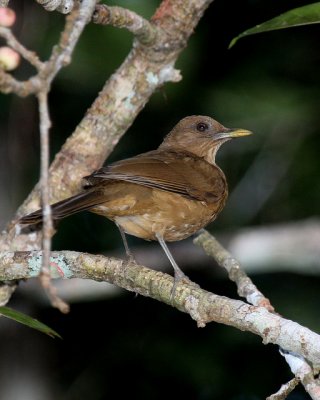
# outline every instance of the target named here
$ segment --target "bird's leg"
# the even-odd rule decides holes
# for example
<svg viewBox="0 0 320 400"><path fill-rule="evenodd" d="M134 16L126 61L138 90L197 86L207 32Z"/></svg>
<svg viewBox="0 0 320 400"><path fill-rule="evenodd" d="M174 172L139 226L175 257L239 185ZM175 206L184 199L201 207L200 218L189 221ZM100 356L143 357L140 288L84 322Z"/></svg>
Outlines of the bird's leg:
<svg viewBox="0 0 320 400"><path fill-rule="evenodd" d="M178 283L183 279L185 279L191 282L190 280L183 272L179 267L175 261L166 243L161 235L162 234L156 233L156 236L158 241L163 249L169 260L171 264L174 269L174 284L171 292L170 299L172 300L174 296Z"/></svg>
<svg viewBox="0 0 320 400"><path fill-rule="evenodd" d="M120 232L121 236L125 249L126 254L128 258L128 263L132 263L131 262L136 264L136 261L134 257L129 248L125 233L121 226L116 222L115 223Z"/></svg>

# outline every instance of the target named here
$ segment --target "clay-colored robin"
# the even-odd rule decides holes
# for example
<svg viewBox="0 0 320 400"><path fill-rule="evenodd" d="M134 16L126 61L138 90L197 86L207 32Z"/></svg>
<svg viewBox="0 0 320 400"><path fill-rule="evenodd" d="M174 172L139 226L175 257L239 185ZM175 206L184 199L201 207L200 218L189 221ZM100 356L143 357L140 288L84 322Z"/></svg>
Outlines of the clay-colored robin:
<svg viewBox="0 0 320 400"><path fill-rule="evenodd" d="M242 129L228 129L208 116L190 116L181 120L164 139L158 149L116 162L100 169L84 178L84 191L52 205L52 220L59 220L67 216L84 210L88 210L106 217L115 222L121 233L127 253L130 257L130 252L125 237L125 233L149 240L157 240L165 251L175 271L175 284L185 276L174 260L166 244L167 241L178 241L188 237L214 220L225 205L228 192L225 175L215 163L215 156L221 144L233 138L249 135L250 131ZM32 224L42 222L42 210L38 210L22 218L19 222L23 224Z"/></svg>

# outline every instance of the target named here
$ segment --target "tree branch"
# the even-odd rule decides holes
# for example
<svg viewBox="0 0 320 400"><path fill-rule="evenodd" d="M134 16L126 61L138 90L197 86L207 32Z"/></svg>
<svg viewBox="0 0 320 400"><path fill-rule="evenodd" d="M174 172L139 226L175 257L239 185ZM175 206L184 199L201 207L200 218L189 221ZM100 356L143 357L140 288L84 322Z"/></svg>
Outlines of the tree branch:
<svg viewBox="0 0 320 400"><path fill-rule="evenodd" d="M15 37L9 28L1 27L0 28L0 37L4 38L9 46L15 50L26 60L38 70L42 70L44 66L44 63L42 63L36 53L25 48Z"/></svg>
<svg viewBox="0 0 320 400"><path fill-rule="evenodd" d="M37 69L37 74L24 82L20 82L9 78L8 74L1 74L0 85L0 89L6 93L13 92L21 96L37 93L45 87L48 90L53 79L62 68L71 62L71 56L82 32L85 26L90 19L93 12L96 0L83 0L72 12L67 18L65 27L60 37L59 43L54 47L49 60L45 62L41 62L34 52L28 50L17 40L8 28L0 27L0 36L6 39L7 43L15 50L19 53Z"/></svg>
<svg viewBox="0 0 320 400"><path fill-rule="evenodd" d="M216 239L205 230L203 229L200 233L194 240L195 244L202 247L207 254L215 259L215 260L221 267L225 268L231 281L236 283L238 290L238 294L246 299L251 304L267 308L271 313L274 309L267 298L261 293L251 280L241 268L239 263Z"/></svg>
<svg viewBox="0 0 320 400"><path fill-rule="evenodd" d="M12 75L5 72L0 67L0 91L5 94L14 93L21 97L25 97L31 94L37 93L41 88L41 82L35 77L33 77L28 80L23 82L19 81L12 77Z"/></svg>
<svg viewBox="0 0 320 400"><path fill-rule="evenodd" d="M259 335L265 344L272 343L303 357L315 366L320 366L320 336L295 322L285 319L278 315L269 312L266 308L249 305L241 301L231 299L208 292L192 284L180 283L177 287L173 303L178 310L188 313L197 323L199 327L204 327L206 323L214 321L228 325ZM100 255L93 255L69 251L52 251L50 262L51 269L50 273L53 278L65 278L69 279L75 277L100 281L107 281L123 288L158 300L172 306L170 295L173 285L173 278L166 274L135 264L129 264L125 261L113 258L107 258ZM0 252L0 280L9 280L24 279L38 276L42 266L42 252L38 251L31 252Z"/></svg>
<svg viewBox="0 0 320 400"><path fill-rule="evenodd" d="M39 93L38 98L39 105L40 127L41 158L40 173L41 196L43 211L42 248L44 253L42 269L44 273L48 270L51 246L51 237L53 233L53 222L52 224L50 201L48 178L49 156L49 130L51 126L48 107L48 94L46 90L44 90Z"/></svg>
<svg viewBox="0 0 320 400"><path fill-rule="evenodd" d="M135 35L136 39L142 44L151 46L154 43L156 36L159 30L156 26L132 11L124 8L115 6L111 7L104 4L98 4L92 17L92 21L96 24L109 25L120 28L125 28Z"/></svg>
<svg viewBox="0 0 320 400"><path fill-rule="evenodd" d="M209 256L213 257L218 264L226 270L230 279L236 283L239 295L246 298L249 303L262 307L273 313L274 309L267 298L261 293L242 269L239 262L211 235L203 229L198 236L194 239L194 243L202 247ZM320 387L314 377L313 371L305 359L283 350L282 351L280 346L280 352L285 358L295 376L303 385L305 389L314 400L320 400ZM294 380L282 386L278 392L270 397L270 399L283 399L292 391L296 384Z"/></svg>
<svg viewBox="0 0 320 400"><path fill-rule="evenodd" d="M41 284L45 289L51 301L51 304L62 312L65 313L69 312L69 306L63 300L58 297L56 288L51 284L51 280L49 268L51 245L51 238L54 232L52 218L50 203L50 193L48 167L49 167L49 130L51 126L48 105L48 95L46 88L45 86L38 94L40 125L41 160L40 173L41 197L43 214L42 243L43 254L41 274L39 275Z"/></svg>
<svg viewBox="0 0 320 400"><path fill-rule="evenodd" d="M300 382L298 378L296 377L295 377L285 384L283 384L279 390L275 393L267 397L266 400L282 400L286 399L288 395L292 392L299 383Z"/></svg>

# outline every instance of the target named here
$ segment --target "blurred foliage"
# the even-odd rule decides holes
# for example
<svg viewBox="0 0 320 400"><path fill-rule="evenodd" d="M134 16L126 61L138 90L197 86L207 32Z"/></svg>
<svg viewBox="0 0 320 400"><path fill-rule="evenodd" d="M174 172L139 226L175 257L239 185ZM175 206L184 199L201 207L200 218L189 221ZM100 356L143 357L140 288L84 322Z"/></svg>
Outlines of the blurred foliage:
<svg viewBox="0 0 320 400"><path fill-rule="evenodd" d="M205 14L177 64L184 78L179 84L167 84L154 95L115 150L108 162L156 148L164 136L179 119L189 114L208 114L229 127L242 127L254 131L255 135L224 145L218 155L218 162L225 172L230 186L230 197L226 208L211 227L211 231L232 230L245 225L261 225L289 221L319 215L320 207L319 155L320 137L319 93L320 89L319 60L320 26L314 25L250 36L228 50L231 39L247 29L287 11L313 2L298 0L269 1L263 0L215 0ZM204 329L198 329L190 318L164 305L128 293L120 298L93 303L73 305L71 315L65 316L49 308L38 310L38 317L56 329L65 338L62 343L49 341L9 322L2 335L0 350L4 360L19 361L10 369L10 361L0 368L0 396L8 385L4 385L7 369L11 372L10 379L22 382L28 371L35 371L39 391L43 387L47 394L38 398L69 400L87 398L97 400L128 395L132 398L153 399L176 396L195 399L263 399L292 377L288 368L273 346L262 346L258 338L228 327L211 324ZM94 99L107 78L125 58L132 44L132 37L127 31L89 24L77 48L72 64L62 71L53 86L50 96L50 107L53 123L51 139L52 158L70 134ZM3 225L37 181L39 153L37 107L33 98L22 99L0 95L0 183L3 188L0 199L0 221ZM255 277L255 283L267 295L280 313L319 331L318 307L319 279L280 273ZM98 216L84 213L62 221L53 247L99 253L122 245L117 231L112 224ZM26 46L39 52L42 58L47 57L63 26L64 17L56 13L47 13L30 0L11 1L18 14L16 33ZM191 271L189 276L209 290L236 298L233 284L222 279L214 279L212 271ZM119 1L107 2L123 6L150 17L160 2L153 0ZM15 74L21 79L30 75L32 69L24 64ZM36 299L22 298L17 294L14 300L38 308ZM302 389L297 389L288 399L308 399Z"/></svg>

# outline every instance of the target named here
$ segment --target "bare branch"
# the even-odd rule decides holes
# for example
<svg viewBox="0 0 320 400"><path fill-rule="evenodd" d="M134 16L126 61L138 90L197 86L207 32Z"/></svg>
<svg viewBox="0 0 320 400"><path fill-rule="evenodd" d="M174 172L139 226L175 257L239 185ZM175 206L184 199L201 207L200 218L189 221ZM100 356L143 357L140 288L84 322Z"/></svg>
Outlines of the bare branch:
<svg viewBox="0 0 320 400"><path fill-rule="evenodd" d="M241 301L219 296L201 289L196 285L181 282L177 287L174 299L174 306L181 311L188 313L196 320L199 326L203 327L206 323L214 321L235 327L242 330L251 332L261 337L264 343L270 343L277 344L282 348L302 356L316 367L320 365L320 336L295 322L285 319L280 316L270 312L266 308L249 305ZM101 281L107 281L121 287L172 305L170 296L173 284L173 278L166 274L132 263L128 265L127 261L95 255L69 251L53 252L50 259L50 273L53 278L71 278L76 277ZM32 252L6 252L0 253L0 280L14 280L38 276L42 266L42 251Z"/></svg>
<svg viewBox="0 0 320 400"><path fill-rule="evenodd" d="M113 6L108 6L104 4L98 4L92 17L92 21L97 24L106 25L111 25L115 27L121 28L125 28L134 34L139 42L146 45L151 45L154 43L156 36L158 30L156 26L132 11L121 7Z"/></svg>
<svg viewBox="0 0 320 400"><path fill-rule="evenodd" d="M41 192L41 196L43 211L42 245L43 252L42 267L40 275L39 275L41 284L45 289L51 301L51 304L62 312L65 313L69 312L69 307L63 300L58 297L56 288L51 283L51 277L49 269L51 245L51 238L53 234L53 227L50 203L50 189L48 183L49 173L48 175L49 161L49 130L51 126L51 122L49 117L48 102L48 93L44 90L39 93L38 98L39 105L40 127L41 159L41 174L40 178Z"/></svg>
<svg viewBox="0 0 320 400"><path fill-rule="evenodd" d="M0 27L0 36L4 37L10 46L19 53L37 69L38 73L28 80L24 82L20 82L11 77L11 76L0 71L0 89L5 93L13 92L21 96L38 93L44 88L48 90L53 79L62 68L71 62L71 56L82 32L85 26L89 21L93 12L96 0L83 0L79 6L75 7L73 11L67 18L65 28L60 37L59 45L55 46L48 61L42 63L39 59L33 52L28 50L22 45L17 40L8 28Z"/></svg>
<svg viewBox="0 0 320 400"><path fill-rule="evenodd" d="M40 80L35 77L29 79L29 80L21 82L17 80L0 68L0 91L6 94L10 93L14 93L22 97L25 97L31 94L37 93L41 88L41 84Z"/></svg>
<svg viewBox="0 0 320 400"><path fill-rule="evenodd" d="M17 40L13 34L10 29L4 27L0 27L0 37L4 38L9 46L15 50L26 60L32 65L39 70L42 70L44 66L44 63L42 63L36 53L28 50Z"/></svg>
<svg viewBox="0 0 320 400"><path fill-rule="evenodd" d="M283 400L287 398L287 397L294 389L300 382L300 380L296 377L295 377L285 384L281 386L281 388L275 393L267 397L266 400Z"/></svg>
<svg viewBox="0 0 320 400"><path fill-rule="evenodd" d="M236 283L239 295L246 298L248 302L254 305L265 307L270 311L274 311L274 309L267 298L261 293L246 274L241 268L239 263L216 239L205 230L201 230L200 234L194 239L194 243L202 247L207 254L215 259L220 266L226 269L230 279Z"/></svg>
<svg viewBox="0 0 320 400"><path fill-rule="evenodd" d="M49 130L51 126L48 107L48 93L44 90L39 93L38 98L39 106L40 128L41 159L40 174L41 196L43 211L42 248L44 253L43 256L43 262L42 269L45 274L49 274L48 270L51 245L51 237L53 233L53 227L51 213L49 188L48 179L49 157Z"/></svg>
<svg viewBox="0 0 320 400"><path fill-rule="evenodd" d="M194 243L202 247L208 255L212 256L220 266L226 269L230 279L236 283L238 288L238 294L246 298L249 303L266 308L269 312L274 312L274 309L267 298L258 290L251 280L241 268L239 263L215 238L203 229L200 234L194 239ZM316 380L314 378L313 372L308 363L301 357L297 358L290 353L284 352L280 350L280 352L285 358L294 374L302 383L308 393L315 399L319 400L320 390ZM295 381L294 380L280 388L278 392L270 397L270 399L284 399L295 387Z"/></svg>

